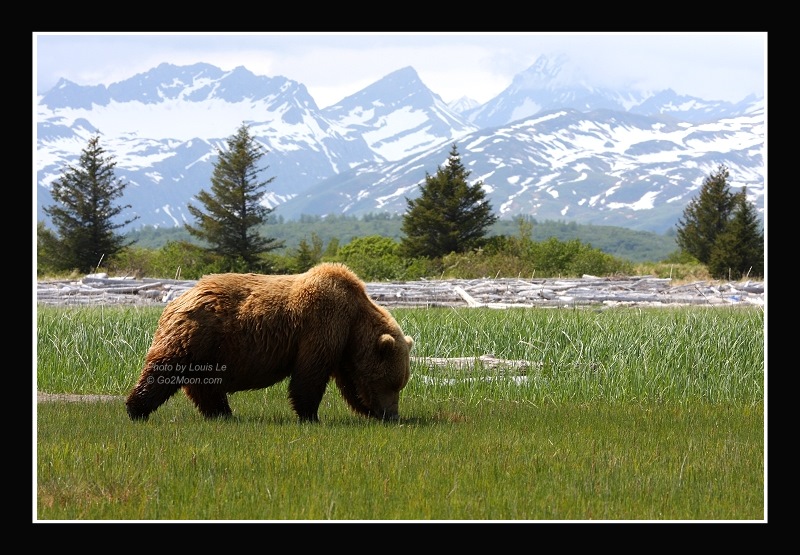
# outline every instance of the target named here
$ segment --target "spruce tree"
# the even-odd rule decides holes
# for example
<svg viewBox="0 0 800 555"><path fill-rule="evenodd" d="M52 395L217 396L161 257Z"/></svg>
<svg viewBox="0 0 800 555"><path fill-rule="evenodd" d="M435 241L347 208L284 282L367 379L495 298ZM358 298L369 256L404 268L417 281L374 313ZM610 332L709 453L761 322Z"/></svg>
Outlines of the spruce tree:
<svg viewBox="0 0 800 555"><path fill-rule="evenodd" d="M485 234L498 217L492 213L491 205L485 198L482 181L469 185L467 179L471 173L462 164L457 148L454 143L449 154L448 164L444 167L439 166L436 174L432 176L426 172L425 183L420 186L420 196L415 199L406 199L407 211L403 217L402 230L405 235L401 241L401 253L409 258L419 257L438 258L454 252L466 252L481 246L485 241Z"/></svg>
<svg viewBox="0 0 800 555"><path fill-rule="evenodd" d="M735 196L730 190L727 181L730 171L721 164L715 172L705 179L698 196L692 199L687 205L677 226L677 242L680 248L691 255L703 264L709 265L711 253L718 236L724 232L732 215L737 203Z"/></svg>
<svg viewBox="0 0 800 555"><path fill-rule="evenodd" d="M708 266L709 273L717 279L738 279L746 277L764 277L764 238L760 220L752 204L746 200L746 187L741 192L736 195L736 209L724 232L719 235L712 249Z"/></svg>
<svg viewBox="0 0 800 555"><path fill-rule="evenodd" d="M274 176L262 182L258 180L258 174L267 168L258 168L258 162L265 154L264 148L254 140L247 124L242 124L234 135L227 140L227 150L218 148L218 159L212 172L210 193L202 189L196 199L205 207L205 212L190 203L186 208L196 220L196 226L185 224L190 234L203 240L211 246L210 250L222 256L232 271L251 271L257 269L261 254L282 246L276 239L262 237L256 230L265 223L272 210L261 203L268 184L274 181Z"/></svg>
<svg viewBox="0 0 800 555"><path fill-rule="evenodd" d="M47 253L51 267L57 270L77 270L84 273L92 272L105 259L111 258L128 245L123 236L114 231L135 221L138 216L119 222L114 220L128 205L115 205L114 201L122 196L127 184L116 178L114 172L116 163L111 156L105 156L106 151L100 145L99 136L93 136L82 151L77 166L68 166L60 178L53 182L51 192L55 204L43 208L44 212L49 215L56 230L55 235L43 227L39 231L38 243Z"/></svg>
<svg viewBox="0 0 800 555"><path fill-rule="evenodd" d="M305 238L301 239L298 246L295 258L296 271L299 273L305 272L320 262L323 255L323 242L320 236L316 232L311 232L311 246Z"/></svg>

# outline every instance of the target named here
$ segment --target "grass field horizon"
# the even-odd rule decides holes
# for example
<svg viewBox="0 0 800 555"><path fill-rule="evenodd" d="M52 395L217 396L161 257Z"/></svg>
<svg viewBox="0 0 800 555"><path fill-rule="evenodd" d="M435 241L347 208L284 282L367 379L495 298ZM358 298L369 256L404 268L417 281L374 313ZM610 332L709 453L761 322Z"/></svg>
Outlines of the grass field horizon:
<svg viewBox="0 0 800 555"><path fill-rule="evenodd" d="M137 379L161 309L154 307L65 308L38 306L35 390L58 393L116 396L112 401L89 403L57 401L36 404L34 520L59 521L356 521L765 521L767 513L765 485L765 334L763 308L473 309L392 309L403 330L415 338L411 380L401 395L399 424L386 424L354 415L331 383L322 401L319 425L299 424L288 402L286 384L230 395L233 418L206 421L180 391L143 423L129 421L122 400ZM529 362L528 368L428 365L424 359L486 356Z"/></svg>

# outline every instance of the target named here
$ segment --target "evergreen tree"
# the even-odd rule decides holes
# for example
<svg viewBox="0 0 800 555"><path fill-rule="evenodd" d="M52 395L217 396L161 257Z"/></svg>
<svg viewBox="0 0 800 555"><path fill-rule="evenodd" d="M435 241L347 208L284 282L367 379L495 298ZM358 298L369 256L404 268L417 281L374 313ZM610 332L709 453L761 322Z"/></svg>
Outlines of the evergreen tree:
<svg viewBox="0 0 800 555"><path fill-rule="evenodd" d="M316 232L311 232L311 245L307 242L305 238L301 239L297 249L296 258L296 271L299 273L305 272L320 262L323 255L323 242L320 236Z"/></svg>
<svg viewBox="0 0 800 555"><path fill-rule="evenodd" d="M764 238L759 218L752 204L746 200L746 188L736 196L736 207L733 215L724 232L719 235L712 249L708 266L709 273L719 279L738 279L748 276L762 277L764 273Z"/></svg>
<svg viewBox="0 0 800 555"><path fill-rule="evenodd" d="M263 237L255 230L266 222L272 210L260 203L268 185L275 177L262 181L257 180L258 174L266 168L256 166L265 153L263 149L250 134L247 124L242 124L234 135L227 140L227 150L218 149L218 159L214 166L211 178L211 193L201 190L196 199L205 207L205 212L190 204L186 208L196 219L196 226L185 224L190 233L211 245L211 250L224 257L232 269L248 271L257 269L259 255L282 246L276 239Z"/></svg>
<svg viewBox="0 0 800 555"><path fill-rule="evenodd" d="M86 147L82 150L77 167L69 166L61 177L52 183L51 196L56 203L42 209L51 217L57 233L53 234L43 226L39 231L38 244L46 249L52 268L59 270L77 270L84 273L91 272L105 259L112 257L128 245L123 236L114 231L135 221L139 216L114 224L114 218L131 205L115 205L114 201L123 195L126 184L115 178L114 171L116 163L99 144L99 135L90 138Z"/></svg>
<svg viewBox="0 0 800 555"><path fill-rule="evenodd" d="M42 276L47 275L53 272L57 273L63 270L58 239L53 232L45 226L44 222L37 222L37 276Z"/></svg>
<svg viewBox="0 0 800 555"><path fill-rule="evenodd" d="M737 203L735 196L730 190L727 181L730 171L724 166L720 165L717 171L705 179L699 195L691 200L684 210L683 215L677 225L677 242L680 248L694 257L703 264L709 265L711 253L718 236L724 232L732 215Z"/></svg>
<svg viewBox="0 0 800 555"><path fill-rule="evenodd" d="M467 182L470 172L463 166L455 144L452 145L447 166L438 168L436 175L432 176L426 172L425 184L421 185L421 195L415 199L406 199L408 208L403 218L402 229L405 235L401 241L401 250L403 255L410 258L420 257L439 258L452 252L460 253L469 251L482 245L488 229L498 218L492 214L491 205L486 199L481 180L470 186Z"/></svg>

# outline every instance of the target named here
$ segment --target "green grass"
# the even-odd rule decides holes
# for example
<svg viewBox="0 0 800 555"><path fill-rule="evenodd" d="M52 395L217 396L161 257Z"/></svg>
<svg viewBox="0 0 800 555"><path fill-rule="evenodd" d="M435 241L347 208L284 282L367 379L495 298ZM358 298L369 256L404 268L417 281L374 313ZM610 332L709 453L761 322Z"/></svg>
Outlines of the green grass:
<svg viewBox="0 0 800 555"><path fill-rule="evenodd" d="M37 390L52 393L75 393L122 394L134 384L151 342L163 307L119 307L63 308L48 306L39 306L37 312Z"/></svg>
<svg viewBox="0 0 800 555"><path fill-rule="evenodd" d="M205 421L180 391L143 424L129 421L122 400L93 403L46 402L36 406L36 493L33 517L42 520L579 520L761 520L766 519L764 429L764 313L760 308L688 308L666 309L485 309L399 309L392 311L406 332L415 337L415 357L493 356L530 362L528 370L441 367L415 362L412 378L401 397L401 424L385 424L354 416L331 384L320 408L320 425L298 424L286 398L286 382L268 389L231 395L232 420ZM161 309L120 307L69 309L39 306L37 317L37 388L45 392L125 395L135 382Z"/></svg>

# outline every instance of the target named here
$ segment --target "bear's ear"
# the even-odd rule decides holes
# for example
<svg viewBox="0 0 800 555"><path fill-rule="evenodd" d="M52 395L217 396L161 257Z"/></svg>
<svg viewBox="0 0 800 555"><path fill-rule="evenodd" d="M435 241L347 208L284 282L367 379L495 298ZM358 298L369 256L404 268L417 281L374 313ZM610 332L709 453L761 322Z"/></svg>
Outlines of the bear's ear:
<svg viewBox="0 0 800 555"><path fill-rule="evenodd" d="M410 350L413 345L414 341L412 337L407 335L405 336L405 340Z"/></svg>
<svg viewBox="0 0 800 555"><path fill-rule="evenodd" d="M389 334L383 334L379 337L378 344L378 349L380 353L386 354L392 351L395 345L395 339Z"/></svg>

